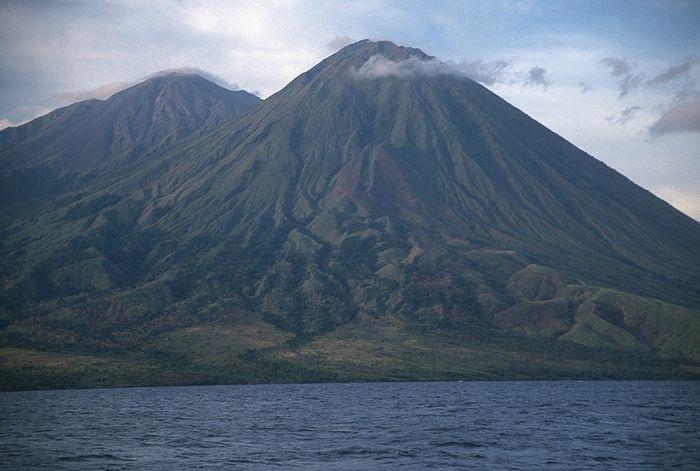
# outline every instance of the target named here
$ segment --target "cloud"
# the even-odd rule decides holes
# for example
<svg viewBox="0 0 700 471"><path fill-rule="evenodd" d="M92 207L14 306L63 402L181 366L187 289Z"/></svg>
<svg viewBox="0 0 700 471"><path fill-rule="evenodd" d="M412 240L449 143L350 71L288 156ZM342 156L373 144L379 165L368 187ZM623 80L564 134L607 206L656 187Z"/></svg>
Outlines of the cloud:
<svg viewBox="0 0 700 471"><path fill-rule="evenodd" d="M27 119L17 120L13 120L5 118L0 118L0 130L12 127L17 127L27 123L31 121L36 118L43 116L53 111L53 109L44 107L30 106L23 106L17 107L14 111L25 113L30 113L31 118Z"/></svg>
<svg viewBox="0 0 700 471"><path fill-rule="evenodd" d="M546 89L552 82L546 79L546 74L547 70L543 67L535 66L529 70L525 83L525 85L536 86L542 86Z"/></svg>
<svg viewBox="0 0 700 471"><path fill-rule="evenodd" d="M633 119L635 115L642 108L639 106L632 106L626 108L620 112L610 115L604 119L612 124L623 125Z"/></svg>
<svg viewBox="0 0 700 471"><path fill-rule="evenodd" d="M700 193L696 187L694 192L692 188L680 188L672 186L659 186L652 188L654 193L677 209L700 222Z"/></svg>
<svg viewBox="0 0 700 471"><path fill-rule="evenodd" d="M603 65L609 67L611 75L615 77L620 76L626 75L630 73L634 67L634 65L630 64L626 58L610 57L602 58L598 63Z"/></svg>
<svg viewBox="0 0 700 471"><path fill-rule="evenodd" d="M222 87L231 90L239 90L240 88L238 84L229 82L221 77L198 68L192 67L183 67L179 68L175 68L163 70L149 75L143 78L137 80L132 83L138 83L152 78L173 75L197 75Z"/></svg>
<svg viewBox="0 0 700 471"><path fill-rule="evenodd" d="M326 44L326 48L331 51L335 52L350 44L351 44L357 41L351 37L345 36L336 36L335 38Z"/></svg>
<svg viewBox="0 0 700 471"><path fill-rule="evenodd" d="M700 93L695 92L691 93L682 93L677 96L675 101L670 105L653 125L649 128L649 132L652 137L656 137L668 134L677 133L700 132Z"/></svg>
<svg viewBox="0 0 700 471"><path fill-rule="evenodd" d="M695 60L691 57L681 64L669 67L666 71L660 73L648 81L645 85L652 86L663 84L671 81L677 78L687 75Z"/></svg>
<svg viewBox="0 0 700 471"><path fill-rule="evenodd" d="M191 67L178 68L168 69L151 74L134 81L118 82L110 83L93 89L63 92L52 94L50 98L60 103L69 104L90 99L96 99L105 100L117 93L136 84L152 78L173 75L197 75L230 90L239 90L238 84L231 84L224 79L200 69Z"/></svg>
<svg viewBox="0 0 700 471"><path fill-rule="evenodd" d="M10 120L4 118L0 118L0 130L11 127L15 127L21 124L22 123L16 123Z"/></svg>
<svg viewBox="0 0 700 471"><path fill-rule="evenodd" d="M359 78L370 79L389 77L405 78L414 77L427 77L445 74L461 75L457 69L450 65L435 59L424 60L416 56L412 56L407 59L399 61L392 61L382 54L377 54L372 56L358 68L352 72Z"/></svg>
<svg viewBox="0 0 700 471"><path fill-rule="evenodd" d="M479 60L469 62L465 61L458 64L459 68L464 75L476 81L487 85L491 85L504 80L506 72L512 65L512 63L504 60L501 60L486 62Z"/></svg>
<svg viewBox="0 0 700 471"><path fill-rule="evenodd" d="M593 88L589 85L583 82L579 82L579 84L578 84L581 90L581 93L584 94L589 91Z"/></svg>
<svg viewBox="0 0 700 471"><path fill-rule="evenodd" d="M679 2L661 2L666 10L650 9L642 5L634 9L609 9L608 18L623 25L643 18L648 27L631 27L625 32L592 28L588 8L577 3L567 17L577 23L561 22L562 8L543 9L530 0L519 2L532 8L525 18L511 2L495 1L471 2L468 9L460 2L443 2L427 10L422 2L388 2L384 0L356 0L349 2L321 2L309 0L271 0L264 2L230 0L160 1L111 0L107 2L42 2L0 1L0 116L16 123L31 117L34 111L14 112L19 105L49 106L48 95L63 90L84 90L120 81L128 82L155 71L186 64L210 71L267 97L330 54L325 44L337 36L382 38L417 47L439 57L472 61L468 75L493 88L502 97L644 187L675 185L691 180L700 181L697 153L700 143L699 132L675 133L649 140L649 128L675 101L668 87L691 79L700 69L698 55L687 76L657 87L645 87L646 80L683 61L695 47L691 10L675 13L675 21L655 21L655 15L678 9ZM545 93L534 93L539 87L522 87L531 66L546 66L549 78L556 78ZM640 73L644 64L645 82L622 100L635 96L629 103L616 100L618 83L629 73ZM634 104L645 106L624 126L613 126L603 118ZM639 48L646 41L683 53L669 63L659 62L658 47ZM512 66L499 74L490 59L518 57ZM613 63L624 65L619 75L612 76L613 67L599 61L609 57L622 59ZM654 111L653 104L669 101L669 107ZM579 87L580 80L593 88Z"/></svg>
<svg viewBox="0 0 700 471"><path fill-rule="evenodd" d="M623 79L618 86L619 93L618 97L621 98L627 95L630 90L639 86L642 82L644 78L644 74L631 75L633 74L627 74Z"/></svg>
<svg viewBox="0 0 700 471"><path fill-rule="evenodd" d="M608 67L610 72L610 75L614 77L623 77L619 83L617 88L619 92L618 98L622 98L628 94L630 90L639 86L642 82L644 78L644 74L632 74L632 71L635 69L636 65L629 62L626 58L614 57L605 57L598 62L598 64Z"/></svg>
<svg viewBox="0 0 700 471"><path fill-rule="evenodd" d="M487 85L491 85L501 80L506 69L510 66L509 62L503 61L485 62L478 60L474 61L452 62L444 62L437 59L422 59L416 56L396 62L389 59L383 55L379 54L371 57L358 68L353 71L354 75L360 78L369 79L388 77L408 78L413 77L429 77L441 75L451 75L469 78Z"/></svg>
<svg viewBox="0 0 700 471"><path fill-rule="evenodd" d="M134 84L131 82L115 82L92 89L84 90L59 92L51 95L51 99L61 103L68 104L95 98L102 100L106 99L118 92Z"/></svg>
<svg viewBox="0 0 700 471"><path fill-rule="evenodd" d="M28 106L26 107L22 107L19 109L23 109L26 111L31 112L31 118L23 121L20 125L31 120L45 115L53 111L54 108L43 107L37 106Z"/></svg>

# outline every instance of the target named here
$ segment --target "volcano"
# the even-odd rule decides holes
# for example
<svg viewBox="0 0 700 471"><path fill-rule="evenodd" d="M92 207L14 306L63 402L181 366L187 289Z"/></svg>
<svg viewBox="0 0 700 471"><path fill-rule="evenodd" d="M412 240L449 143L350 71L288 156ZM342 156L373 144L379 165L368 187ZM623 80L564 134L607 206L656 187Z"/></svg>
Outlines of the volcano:
<svg viewBox="0 0 700 471"><path fill-rule="evenodd" d="M454 72L418 49L365 40L343 48L261 102L246 92L229 92L196 75L156 77L105 100L74 104L25 125L0 132L2 263L0 297L2 374L7 388L136 384L180 384L273 381L498 378L700 378L700 224L579 149L471 79Z"/></svg>

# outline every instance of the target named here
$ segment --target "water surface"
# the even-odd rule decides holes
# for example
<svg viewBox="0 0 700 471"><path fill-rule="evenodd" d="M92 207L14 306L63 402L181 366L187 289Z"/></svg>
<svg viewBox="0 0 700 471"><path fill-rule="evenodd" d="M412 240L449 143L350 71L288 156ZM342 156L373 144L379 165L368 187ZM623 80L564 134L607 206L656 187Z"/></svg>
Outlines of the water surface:
<svg viewBox="0 0 700 471"><path fill-rule="evenodd" d="M182 469L485 469L700 469L700 382L492 382L313 384L111 389L0 393L0 467L7 469L138 469L159 470Z"/></svg>

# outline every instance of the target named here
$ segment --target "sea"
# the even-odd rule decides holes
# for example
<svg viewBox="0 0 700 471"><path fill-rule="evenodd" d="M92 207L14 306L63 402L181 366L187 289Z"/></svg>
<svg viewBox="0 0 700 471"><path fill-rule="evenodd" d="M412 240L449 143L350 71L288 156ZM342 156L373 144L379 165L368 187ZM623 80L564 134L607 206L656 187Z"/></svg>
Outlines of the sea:
<svg viewBox="0 0 700 471"><path fill-rule="evenodd" d="M285 470L289 469L310 470L486 470L598 469L603 470L700 469L700 382L684 381L469 381L461 382L418 382L244 385L4 392L0 394L0 468L11 470Z"/></svg>

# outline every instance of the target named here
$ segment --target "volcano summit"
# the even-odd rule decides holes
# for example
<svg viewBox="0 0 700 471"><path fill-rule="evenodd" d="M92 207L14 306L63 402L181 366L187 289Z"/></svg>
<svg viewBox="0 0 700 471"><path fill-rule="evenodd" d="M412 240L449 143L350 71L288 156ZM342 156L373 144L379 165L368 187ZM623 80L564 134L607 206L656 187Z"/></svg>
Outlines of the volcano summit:
<svg viewBox="0 0 700 471"><path fill-rule="evenodd" d="M263 101L244 91L232 92L190 73L158 76L103 100L79 102L19 127L0 131L1 258L0 311L0 372L5 388L288 381L504 378L700 378L700 224L555 134L481 85L417 49L366 40L344 47Z"/></svg>

